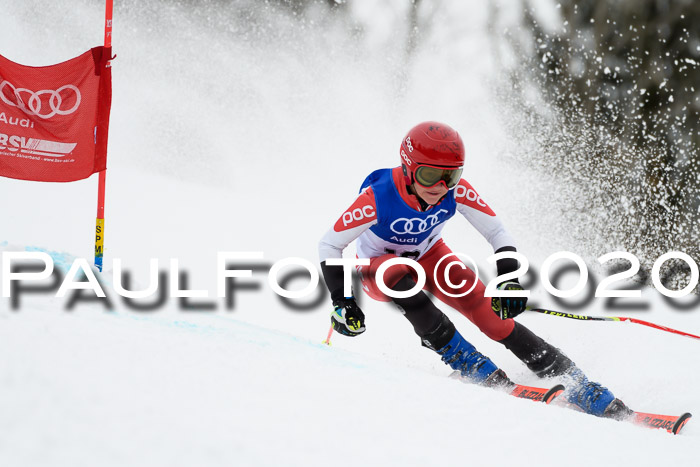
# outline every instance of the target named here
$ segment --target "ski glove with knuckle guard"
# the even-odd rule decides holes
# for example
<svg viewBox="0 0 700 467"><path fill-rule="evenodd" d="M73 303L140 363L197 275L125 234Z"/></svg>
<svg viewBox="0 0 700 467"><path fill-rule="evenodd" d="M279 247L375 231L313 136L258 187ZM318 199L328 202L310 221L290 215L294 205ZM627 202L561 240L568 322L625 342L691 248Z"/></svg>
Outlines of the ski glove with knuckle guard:
<svg viewBox="0 0 700 467"><path fill-rule="evenodd" d="M346 297L333 301L334 310L331 314L331 320L333 328L336 332L344 335L353 337L362 334L366 329L364 325L365 316L355 301L354 297Z"/></svg>
<svg viewBox="0 0 700 467"><path fill-rule="evenodd" d="M492 297L491 300L492 309L497 316L503 320L515 317L526 310L527 298L523 293L523 296L509 297ZM511 291L524 291L523 287L517 282L511 281L501 283L498 287L498 290Z"/></svg>

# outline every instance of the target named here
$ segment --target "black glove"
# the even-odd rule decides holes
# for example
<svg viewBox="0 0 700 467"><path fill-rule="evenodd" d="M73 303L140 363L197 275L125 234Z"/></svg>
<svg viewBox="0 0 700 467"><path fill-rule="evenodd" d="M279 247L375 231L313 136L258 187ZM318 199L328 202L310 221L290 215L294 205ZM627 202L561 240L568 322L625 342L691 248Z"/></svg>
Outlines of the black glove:
<svg viewBox="0 0 700 467"><path fill-rule="evenodd" d="M334 310L331 315L331 320L334 330L341 334L354 337L364 332L366 329L364 325L365 316L355 301L354 297L344 297L333 302Z"/></svg>
<svg viewBox="0 0 700 467"><path fill-rule="evenodd" d="M526 310L527 296L519 296L517 297L492 297L492 310L503 320L515 317ZM508 281L498 285L498 290L517 291L522 291L523 287L517 282L512 281Z"/></svg>

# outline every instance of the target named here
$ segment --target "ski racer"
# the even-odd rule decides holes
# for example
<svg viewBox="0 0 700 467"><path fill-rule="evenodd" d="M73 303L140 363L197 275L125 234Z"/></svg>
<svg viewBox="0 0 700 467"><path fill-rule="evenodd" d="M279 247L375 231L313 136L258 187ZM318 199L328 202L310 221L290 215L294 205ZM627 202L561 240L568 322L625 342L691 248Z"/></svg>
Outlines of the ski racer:
<svg viewBox="0 0 700 467"><path fill-rule="evenodd" d="M621 419L633 413L610 390L592 381L562 352L513 319L525 310L527 298L523 296L504 298L484 296L485 286L453 253L440 236L445 223L459 212L489 241L496 253L516 250L514 240L493 211L462 176L466 150L459 134L447 124L425 121L411 129L400 144L400 167L375 170L364 180L358 198L338 219L319 244L321 267L334 307L330 317L334 329L345 336L358 336L365 331L365 317L354 297L344 295L344 266L326 264L329 259L342 257L343 250L355 239L358 258L369 258L369 265L357 266L364 291L373 299L396 304L411 324L424 345L435 352L466 381L493 387L513 386L507 375L463 337L451 321L433 302L423 290L460 312L491 339L502 344L539 377L565 377L569 383L564 395L570 403L593 415ZM397 256L414 260L425 270L425 286L408 298L391 298L378 287L376 275L383 263ZM394 264L383 270L383 283L393 291L404 292L413 290L419 280L416 270L407 264ZM510 257L497 260L498 276L518 270L518 261ZM524 290L516 278L499 284L498 289L519 292Z"/></svg>

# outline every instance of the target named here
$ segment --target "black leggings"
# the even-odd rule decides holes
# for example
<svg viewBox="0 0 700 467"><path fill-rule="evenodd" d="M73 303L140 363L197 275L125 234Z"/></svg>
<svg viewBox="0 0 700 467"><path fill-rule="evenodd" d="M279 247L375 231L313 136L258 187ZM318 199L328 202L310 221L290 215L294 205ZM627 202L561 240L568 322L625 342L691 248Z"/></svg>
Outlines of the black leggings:
<svg viewBox="0 0 700 467"><path fill-rule="evenodd" d="M515 322L513 332L500 342L540 377L556 376L567 372L574 364L565 354L536 335L522 324ZM454 325L449 319L432 301L425 292L421 291L411 297L405 298L392 298L393 302L402 310L404 315L412 325L416 333L421 339L424 345L434 350L438 350L445 346L452 338L456 331ZM406 291L411 289L416 285L410 275L405 275L394 287L394 291Z"/></svg>
<svg viewBox="0 0 700 467"><path fill-rule="evenodd" d="M405 317L409 320L418 336L424 337L437 327L444 315L442 311L434 305L432 301L425 292L421 291L411 297L405 298L392 298L392 300L402 311ZM397 291L407 291L414 287L415 283L410 275L406 275L392 288Z"/></svg>

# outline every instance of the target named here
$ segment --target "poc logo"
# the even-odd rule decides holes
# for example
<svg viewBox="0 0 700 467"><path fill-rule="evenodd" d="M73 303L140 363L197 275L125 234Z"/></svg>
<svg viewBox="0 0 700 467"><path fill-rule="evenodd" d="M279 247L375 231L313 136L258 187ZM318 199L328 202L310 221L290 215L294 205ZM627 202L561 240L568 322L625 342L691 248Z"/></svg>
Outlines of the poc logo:
<svg viewBox="0 0 700 467"><path fill-rule="evenodd" d="M468 189L462 185L458 185L455 189L455 197L458 198L465 197L469 201L476 201L477 204L483 207L487 207L486 203L484 203L480 196L471 188Z"/></svg>
<svg viewBox="0 0 700 467"><path fill-rule="evenodd" d="M401 150L401 155L404 160L409 167L412 163L412 162L403 150Z"/></svg>
<svg viewBox="0 0 700 467"><path fill-rule="evenodd" d="M414 150L411 142L410 137L407 137L405 141L406 143L407 149L408 147L409 152L413 152L413 150Z"/></svg>
<svg viewBox="0 0 700 467"><path fill-rule="evenodd" d="M342 219L343 223L346 227L354 221L359 221L366 218L374 217L376 214L374 207L370 205L367 205L361 208L357 208L351 211L348 211L343 214Z"/></svg>

